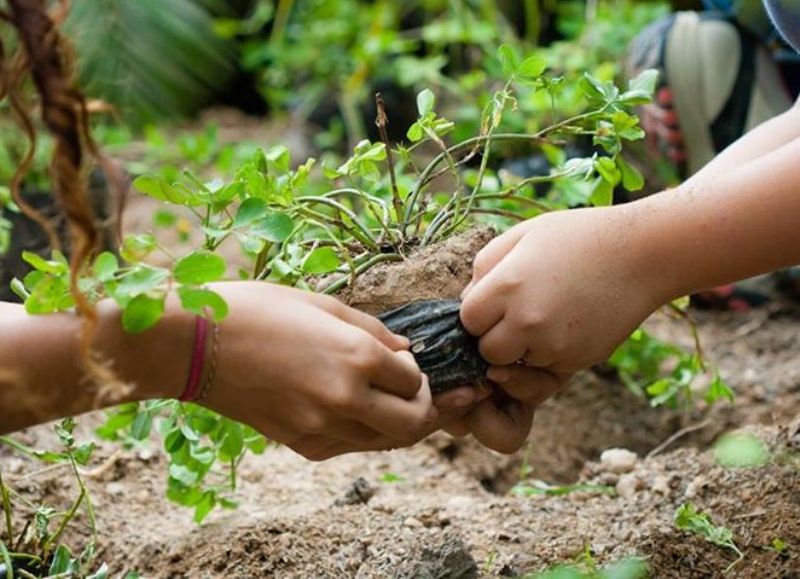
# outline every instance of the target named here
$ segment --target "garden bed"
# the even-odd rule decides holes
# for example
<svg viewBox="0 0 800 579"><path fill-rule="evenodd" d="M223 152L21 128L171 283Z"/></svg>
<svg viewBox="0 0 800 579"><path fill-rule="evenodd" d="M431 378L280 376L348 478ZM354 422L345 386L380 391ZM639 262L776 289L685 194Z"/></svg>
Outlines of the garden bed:
<svg viewBox="0 0 800 579"><path fill-rule="evenodd" d="M572 387L540 409L528 448L512 457L499 456L469 441L455 441L440 433L411 449L379 454L347 456L322 463L310 463L284 448L273 448L261 457L249 457L242 467L239 510L215 512L202 527L193 525L190 514L164 499L165 459L155 447L122 452L103 445L93 462L89 485L100 516L101 556L115 570L139 569L143 577L243 577L280 576L435 577L516 576L583 557L587 547L599 564L632 555L647 557L653 577L718 577L737 555L676 529L671 522L677 506L689 499L731 531L745 558L730 570L730 577L795 577L800 564L800 511L792 446L799 440L791 421L800 411L800 363L794 354L800 345L796 329L800 313L786 305L778 305L748 314L701 314L701 330L711 357L738 393L735 403L687 413L649 408L617 382L588 373L577 377ZM625 447L643 457L676 432L698 426L653 458L637 462L622 497L579 491L560 496L517 496L507 493L528 466L531 477L553 483L586 482L614 486L619 478L596 465L601 451L611 447ZM771 465L753 470L726 470L714 462L709 446L723 431L747 426L775 451ZM45 469L19 458L9 458L4 448L4 470L13 473L11 483L32 498L65 499L75 491L64 469ZM683 337L686 329L675 321L653 320L649 326L657 334ZM22 435L27 442L41 446L54 437L45 425ZM350 495L350 504L336 505L360 477L369 489ZM775 538L787 543L782 554L770 547ZM84 429L102 420L96 416L81 421Z"/></svg>

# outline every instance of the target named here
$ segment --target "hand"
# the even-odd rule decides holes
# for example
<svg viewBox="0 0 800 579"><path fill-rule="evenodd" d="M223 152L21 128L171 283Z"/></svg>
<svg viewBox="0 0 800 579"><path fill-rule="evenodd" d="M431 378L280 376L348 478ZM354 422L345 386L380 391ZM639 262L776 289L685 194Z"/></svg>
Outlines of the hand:
<svg viewBox="0 0 800 579"><path fill-rule="evenodd" d="M266 436L288 446L309 459L321 460L348 452L389 449L414 443L438 428L438 412L432 402L430 390L407 348L407 340L390 332L377 319L352 309L329 297L263 283L219 283L213 287L230 305L230 315L220 326L217 374L207 399L208 406L225 415L253 426ZM462 390L460 402L468 405L473 401L465 399Z"/></svg>
<svg viewBox="0 0 800 579"><path fill-rule="evenodd" d="M448 430L456 434L471 432L484 444L499 451L510 452L520 447L529 432L535 407L562 388L574 372L604 360L662 303L645 284L640 271L635 247L630 247L626 233L629 218L623 207L574 210L543 215L517 226L491 242L476 256L473 280L463 294L462 321L469 332L480 337L480 352L491 365L488 376L508 396L499 405L496 398L485 401L466 418L448 426Z"/></svg>

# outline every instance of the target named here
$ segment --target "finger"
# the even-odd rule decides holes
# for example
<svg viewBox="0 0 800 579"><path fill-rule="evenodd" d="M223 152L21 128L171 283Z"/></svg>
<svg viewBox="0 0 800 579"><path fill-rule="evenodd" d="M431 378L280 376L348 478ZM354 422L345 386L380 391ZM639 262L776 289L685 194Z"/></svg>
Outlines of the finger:
<svg viewBox="0 0 800 579"><path fill-rule="evenodd" d="M463 300L474 286L490 272L514 247L519 241L525 233L525 228L516 226L505 233L495 238L486 245L476 256L473 263L473 276L470 283L461 295Z"/></svg>
<svg viewBox="0 0 800 579"><path fill-rule="evenodd" d="M378 345L374 359L366 371L371 385L387 393L396 395L406 399L412 399L417 396L422 388L423 376L412 354L407 351L394 352L382 345Z"/></svg>
<svg viewBox="0 0 800 579"><path fill-rule="evenodd" d="M543 369L548 369L556 364L558 360L558 356L543 341L530 346L526 351L521 359L527 366Z"/></svg>
<svg viewBox="0 0 800 579"><path fill-rule="evenodd" d="M508 395L533 407L537 406L561 390L567 383L569 376L555 373L544 369L529 367L517 364L509 366L490 368L487 374L488 378L504 391Z"/></svg>
<svg viewBox="0 0 800 579"><path fill-rule="evenodd" d="M479 349L482 356L488 363L498 366L506 366L514 363L523 358L528 350L525 337L522 332L515 329L513 325L508 319L504 318L490 329L487 333L482 336L479 343Z"/></svg>
<svg viewBox="0 0 800 579"><path fill-rule="evenodd" d="M433 396L434 404L440 413L445 413L462 408L469 407L477 402L480 394L479 390L472 386L466 386Z"/></svg>
<svg viewBox="0 0 800 579"><path fill-rule="evenodd" d="M504 317L506 307L504 294L499 291L494 280L498 278L496 274L499 269L495 269L493 273L484 278L473 287L463 300L460 311L460 319L465 329L473 336L482 336Z"/></svg>
<svg viewBox="0 0 800 579"><path fill-rule="evenodd" d="M468 417L466 416L460 419L449 421L442 427L443 430L455 438L462 438L468 436L470 433L470 426Z"/></svg>
<svg viewBox="0 0 800 579"><path fill-rule="evenodd" d="M409 348L410 344L408 339L393 333L379 320L375 317L350 307L331 297L315 294L312 299L323 309L343 321L366 331L391 350L405 350Z"/></svg>
<svg viewBox="0 0 800 579"><path fill-rule="evenodd" d="M533 419L533 410L525 404L515 400L508 400L498 404L497 399L493 398L483 401L468 417L471 432L480 443L489 448L505 454L513 453L521 448L527 438L531 428Z"/></svg>
<svg viewBox="0 0 800 579"><path fill-rule="evenodd" d="M407 400L388 394L377 388L369 389L366 409L360 419L366 425L376 430L382 435L405 444L410 444L422 439L437 428L438 412L433 404L430 390L426 377L418 393L413 399Z"/></svg>

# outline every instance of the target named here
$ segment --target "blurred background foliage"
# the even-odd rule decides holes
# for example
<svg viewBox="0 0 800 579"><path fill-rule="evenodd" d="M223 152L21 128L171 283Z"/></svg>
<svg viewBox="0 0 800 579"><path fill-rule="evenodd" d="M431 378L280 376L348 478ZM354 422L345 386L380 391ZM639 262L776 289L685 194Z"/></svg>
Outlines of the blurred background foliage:
<svg viewBox="0 0 800 579"><path fill-rule="evenodd" d="M601 80L620 79L622 57L631 39L648 23L671 10L665 1L600 0L406 0L172 0L74 0L66 29L75 46L81 83L88 96L103 102L108 112L98 116L96 134L102 143L115 147L143 135L166 156L187 153L157 134L153 126L172 126L213 105L230 105L252 115L299 120L312 126L315 149L345 153L364 137L377 140L373 94L382 91L390 115L389 134L397 142L416 117L415 94L426 87L435 91L445 114L457 123L456 139L479 132L481 111L505 77L495 56L498 45L506 42L520 57L539 51L547 60L558 85L554 91L531 89L518 95L516 109L505 116L503 130L532 132L556 119L578 114L583 106L578 80L586 71ZM7 130L11 115L0 115L4 136L0 145L0 184L8 183L28 143L16 131ZM47 139L39 144L35 166L25 183L34 189L43 187L46 180ZM205 133L194 141L215 152ZM190 150L187 158L212 157Z"/></svg>

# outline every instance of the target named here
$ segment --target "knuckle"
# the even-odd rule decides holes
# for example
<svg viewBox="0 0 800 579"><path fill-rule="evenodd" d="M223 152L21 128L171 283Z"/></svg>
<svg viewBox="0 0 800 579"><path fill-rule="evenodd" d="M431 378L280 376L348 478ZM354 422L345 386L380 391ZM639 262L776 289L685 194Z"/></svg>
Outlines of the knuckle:
<svg viewBox="0 0 800 579"><path fill-rule="evenodd" d="M298 428L305 434L317 435L322 434L326 431L329 425L329 420L323 413L315 411L307 410L298 418L297 423Z"/></svg>
<svg viewBox="0 0 800 579"><path fill-rule="evenodd" d="M333 387L324 393L323 399L325 404L334 411L341 412L351 411L360 407L361 398L354 388L346 387Z"/></svg>

